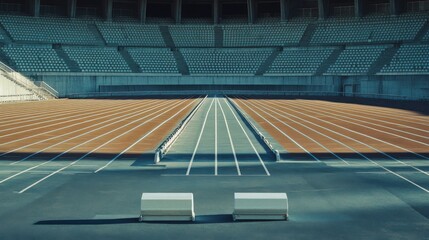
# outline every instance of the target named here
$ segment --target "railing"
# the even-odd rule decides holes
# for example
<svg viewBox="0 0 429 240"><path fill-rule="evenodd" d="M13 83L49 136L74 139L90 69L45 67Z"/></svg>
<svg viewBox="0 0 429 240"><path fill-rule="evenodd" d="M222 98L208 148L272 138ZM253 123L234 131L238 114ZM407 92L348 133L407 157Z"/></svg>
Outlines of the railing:
<svg viewBox="0 0 429 240"><path fill-rule="evenodd" d="M425 0L427 1L419 1L407 2L407 11L410 12L420 12L429 11L429 1Z"/></svg>
<svg viewBox="0 0 429 240"><path fill-rule="evenodd" d="M66 97L72 98L98 98L131 97L154 96L160 96L165 95L174 96L199 95L203 94L214 95L244 95L255 96L278 97L339 97L362 98L382 99L397 100L422 100L422 97L387 94L367 93L331 92L332 91L262 91L240 90L197 90L195 91L140 91L118 92L95 92L71 94Z"/></svg>
<svg viewBox="0 0 429 240"><path fill-rule="evenodd" d="M36 95L40 99L53 99L58 98L58 92L51 87L49 85L42 81L38 82L39 86L38 86L32 81L28 78L16 71L11 68L5 64L1 62L0 63L0 72L3 76L21 86Z"/></svg>

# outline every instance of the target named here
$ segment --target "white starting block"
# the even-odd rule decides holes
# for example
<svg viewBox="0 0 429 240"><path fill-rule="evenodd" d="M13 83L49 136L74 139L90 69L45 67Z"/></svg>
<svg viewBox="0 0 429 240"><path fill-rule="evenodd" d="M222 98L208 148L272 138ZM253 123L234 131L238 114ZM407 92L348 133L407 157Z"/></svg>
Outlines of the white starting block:
<svg viewBox="0 0 429 240"><path fill-rule="evenodd" d="M239 220L288 220L288 199L286 193L234 193L234 208L233 217L234 221Z"/></svg>
<svg viewBox="0 0 429 240"><path fill-rule="evenodd" d="M191 193L143 193L141 199L141 210L140 221L195 221L193 194Z"/></svg>

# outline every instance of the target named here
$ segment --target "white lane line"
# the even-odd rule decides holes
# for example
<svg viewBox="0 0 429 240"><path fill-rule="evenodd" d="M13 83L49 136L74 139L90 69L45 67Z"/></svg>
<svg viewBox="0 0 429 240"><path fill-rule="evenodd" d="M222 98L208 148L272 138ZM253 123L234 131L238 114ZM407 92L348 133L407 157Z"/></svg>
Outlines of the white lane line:
<svg viewBox="0 0 429 240"><path fill-rule="evenodd" d="M321 126L320 124L314 123L312 122L283 111L277 109L276 107L276 111L278 111L281 113L286 114L293 117L299 119L297 120L302 121L323 129L353 141L365 146L385 156L390 159L402 164L402 165L407 166L414 169L415 170L426 175L429 175L428 173L416 167L399 160L388 154L379 150L379 149L373 147L363 142L351 137L344 134L342 134L329 128ZM324 121L320 119L303 113L302 112L293 110L294 109L288 109L296 113L304 115L316 120L317 121ZM358 151L357 153L362 156ZM275 105L277 104L273 104L271 105Z"/></svg>
<svg viewBox="0 0 429 240"><path fill-rule="evenodd" d="M4 138L10 136L24 133L34 131L40 129L48 128L59 125L66 124L66 123L78 121L78 119L82 119L91 118L94 116L100 115L101 114L88 113L86 114L80 114L65 118L63 119L71 119L66 121L62 121L49 125L45 124L48 122L56 121L61 120L61 118L53 119L55 120L43 122L43 125L39 127L33 127L29 129L20 131L16 131L12 133L2 135L0 138ZM31 125L26 125L18 127L19 128L25 127L29 127L36 124L29 124ZM9 128L4 131L7 131L15 129L13 128ZM117 107L113 109L121 108L121 106ZM2 142L1 146L2 145L7 144ZM28 136L32 138L33 135ZM21 142L22 138L18 140ZM37 125L42 123L38 122ZM110 108L106 110L110 111ZM103 114L105 109L104 110L103 108ZM10 142L6 142L9 143L12 141L8 141ZM123 109L125 105L124 106L122 106Z"/></svg>
<svg viewBox="0 0 429 240"><path fill-rule="evenodd" d="M40 164L34 166L26 169L18 173L0 181L0 185L1 184L14 178L20 175L30 171L34 169L47 164L51 162L65 154L70 151L82 145L102 137L105 135L109 134L125 127L148 117L149 116L161 111L165 109L163 108L159 110L143 117L136 120L120 127L112 130L96 137L88 140L74 147L69 149L66 151L59 154L53 158ZM117 123L122 121L118 121L114 123ZM113 122L112 124L108 124L110 125L114 124ZM103 128L102 126L100 129ZM109 125L104 126L105 127Z"/></svg>
<svg viewBox="0 0 429 240"><path fill-rule="evenodd" d="M252 111L260 117L266 122L272 126L274 128L280 133L291 141L305 152L318 162L322 162L320 160L305 148L296 141L291 137L275 125L257 112L251 108L249 107L244 103L240 100L237 101L239 101L249 108ZM233 100L232 100L232 101L236 102Z"/></svg>
<svg viewBox="0 0 429 240"><path fill-rule="evenodd" d="M70 119L68 118L73 117L77 116L75 115L68 117L59 118L59 117L76 113L82 113L82 111L86 111L84 112L91 115L91 110L93 111L97 109L98 108L93 108L87 109L89 108L82 107L82 108L70 110L65 114L55 114L42 115L45 117L36 118L34 117L28 120L27 121L28 117L24 116L22 117L26 119L27 120L19 121L15 121L11 123L1 125L0 127L3 128L3 127L7 127L6 129L0 130L0 132L8 131L9 130L13 129L17 129L28 126L31 126L43 124L54 121L62 119ZM21 124L26 123L28 122L34 122L36 123L23 125ZM19 125L16 127L8 127L6 126L11 126L9 125ZM51 118L55 116L55 117L58 117L54 119ZM51 120L44 120L46 119L53 119Z"/></svg>
<svg viewBox="0 0 429 240"><path fill-rule="evenodd" d="M38 112L34 114L29 114L29 110L26 111L21 114L17 114L13 116L5 117L1 118L5 121L5 123L15 119L13 118L23 118L25 122L32 121L37 121L41 119L45 119L37 116L47 116L64 115L78 111L87 110L93 106L90 105L92 104L86 104L84 105L79 105L74 108L60 111L57 111L62 108L58 107L57 105L55 110L51 112L52 111L46 112ZM13 124L17 123L16 122L12 122L14 123L0 125L0 127L7 126ZM32 112L35 109L31 109ZM64 110L64 106L60 106L63 107Z"/></svg>
<svg viewBox="0 0 429 240"><path fill-rule="evenodd" d="M417 116L409 116L401 114L395 113L393 113L389 111L383 111L379 109L370 110L366 108L359 107L357 111L362 112L371 116L380 117L385 117L385 118L397 120L407 122L414 123L425 126L429 126L427 117ZM342 103L332 103L331 104L327 104L328 106L331 105L336 105L335 108L339 107L339 109L345 109ZM418 122L416 122L416 120L421 121L425 122L424 123ZM404 119L409 119L412 121L406 120ZM351 107L356 107L356 105L355 105ZM420 118L426 118L424 119L418 119ZM346 109L347 110L350 108Z"/></svg>
<svg viewBox="0 0 429 240"><path fill-rule="evenodd" d="M115 124L122 121L126 120L139 115L134 112L133 115L123 118L125 116L120 116L113 119L121 119L118 121L112 122L106 125L102 125L102 126L83 133L56 143L52 145L46 147L36 152L35 152L20 160L12 163L9 165L14 165L22 162L46 150L59 145L61 144L80 137L84 136L88 134L99 130ZM143 110L141 111L137 111L140 113L144 113L148 112L153 109L156 109L157 107L167 105L167 103L163 104L159 104ZM137 122L135 121L134 121L130 123ZM129 115L131 114L126 114Z"/></svg>
<svg viewBox="0 0 429 240"><path fill-rule="evenodd" d="M96 173L104 169L114 162L117 159L125 153L144 139L148 136L154 132L166 123L175 117L184 110L198 100L199 99L195 99L173 115L161 123L157 125L157 126L140 138L135 142L131 145L125 149L106 164L95 171L95 173ZM156 116L153 118L145 122L147 122L151 121L162 115L161 113L160 115ZM172 110L171 108L170 110L163 112L166 113ZM178 104L181 105L182 103Z"/></svg>
<svg viewBox="0 0 429 240"><path fill-rule="evenodd" d="M96 121L105 118L109 118L108 120L104 121L73 131L60 135L56 135L52 137L47 139L43 139L39 141L31 143L9 151L4 153L0 154L0 157L8 154L22 149L33 145L47 141L72 134L73 133L88 129L89 128L94 127L113 120L121 117L122 116L127 116L135 113L135 109L139 109L142 107L148 107L149 103L143 105L135 104L127 108L121 107L121 109L127 109L126 111L122 112L115 113L116 108L111 111L104 112L87 117L78 119L82 120L86 118L91 118L85 121L80 121L74 124L64 126L60 128L56 128L52 130L32 135L26 137L13 140L5 143L1 143L0 146L7 144L9 144L31 138L43 135L72 127L90 122ZM125 115L121 114L128 112L131 111L133 113ZM111 116L121 115L120 117L110 118ZM103 116L96 118L93 118L100 115ZM110 114L112 112L115 114ZM105 115L108 114L108 116Z"/></svg>
<svg viewBox="0 0 429 240"><path fill-rule="evenodd" d="M360 152L353 148L343 143L342 145L353 151L368 161L379 167L384 170L402 179L429 194L429 190L420 185L405 177L389 169L370 159L366 156ZM321 126L315 123L310 122L306 120L296 117L297 118L316 126L324 129L334 133L338 135L349 139L366 146L372 148L366 144L357 140L340 133L337 132ZM283 113L285 112L281 111L279 111Z"/></svg>
<svg viewBox="0 0 429 240"><path fill-rule="evenodd" d="M267 115L273 118L280 123L290 128L307 138L315 143L324 149L329 153L346 164L349 165L351 164L349 163L341 157L329 149L318 141L305 134L276 117L266 111L262 110L261 108L250 102L248 103L250 104ZM298 124L302 125L302 124L287 117L285 117L279 114L274 111L263 106L259 104L264 109L266 109L280 116ZM321 135L330 139L333 140L333 139L327 136L316 131L318 133ZM248 107L246 104L245 105Z"/></svg>
<svg viewBox="0 0 429 240"><path fill-rule="evenodd" d="M241 176L241 172L238 161L234 145L232 137L230 131L228 122L226 118L226 116L221 103L219 101L219 106L222 113L223 117L226 127L230 143L230 144L232 151L238 175Z"/></svg>
<svg viewBox="0 0 429 240"><path fill-rule="evenodd" d="M72 166L97 150L115 140L120 137L149 122L153 120L183 104L183 102L181 102L163 113L164 114L159 114L135 127L119 135L89 152L77 160L67 165L62 168L55 171L30 185L18 192L20 194L25 192L47 179L55 175ZM195 99L173 115L169 118L147 133L125 149L117 155L106 164L95 171L94 173L97 173L106 168L126 152L137 144L155 131L163 125L179 114L189 106L194 103L198 99Z"/></svg>
<svg viewBox="0 0 429 240"><path fill-rule="evenodd" d="M214 118L215 126L215 159L215 175L218 175L218 138L217 133L218 133L217 116L217 112L218 100L217 96L215 96L215 100L216 102L214 107L215 109L215 114Z"/></svg>
<svg viewBox="0 0 429 240"><path fill-rule="evenodd" d="M329 112L329 115L325 114L324 114L320 111L316 110L319 108L313 106L313 107L298 106L294 104L290 104L294 107L301 109L311 109L307 111L317 111L320 115L324 116L352 124L358 126L362 127L386 134L390 135L410 141L426 146L429 146L429 144L413 139L404 136L389 132L378 129L365 125L360 124L355 122L355 121L360 122L369 123L367 124L377 125L385 128L389 128L381 125L370 123L366 121L358 120L358 119L332 113ZM348 121L341 118L352 119L353 121ZM428 137L417 135L418 136L420 137L429 139L429 137ZM412 135L416 135L414 134L403 131L402 132ZM401 131L393 128L390 128L395 131ZM334 116L339 116L337 117L332 117Z"/></svg>
<svg viewBox="0 0 429 240"><path fill-rule="evenodd" d="M202 135L204 131L208 116L214 102L214 97L210 105L208 110L207 110L203 124L195 147L191 158L190 160L186 174L188 176L190 173L195 156L201 140Z"/></svg>
<svg viewBox="0 0 429 240"><path fill-rule="evenodd" d="M427 157L421 154L414 152L410 150L394 144L377 138L371 136L348 128L342 126L319 118L316 119L319 119L321 121L337 127L348 131L365 137L394 147L410 153L416 156L420 157L424 159L429 160L429 157ZM275 104L275 105L279 106L284 109L286 109L285 107L281 105ZM307 114L302 113L302 111L299 112L302 114L307 115ZM310 111L308 110L303 110L308 112ZM296 111L289 108L291 110L296 112ZM313 116L310 117L314 118Z"/></svg>
<svg viewBox="0 0 429 240"><path fill-rule="evenodd" d="M270 176L270 174L264 162L261 157L256 148L252 142L250 138L242 125L230 105L224 97L224 102L225 102L236 120L251 146L258 158L267 175Z"/></svg>
<svg viewBox="0 0 429 240"><path fill-rule="evenodd" d="M336 112L341 114L337 114L331 113L332 115L354 120L360 122L366 123L372 125L381 127L404 133L422 138L429 139L429 136L425 136L413 133L395 128L367 121L354 118L350 117L346 117L349 116L353 116L365 119L369 119L369 120L388 124L398 126L405 128L412 129L418 131L429 133L429 130L425 130L406 125L395 123L389 121L381 120L380 119L367 117L360 115L349 113L345 111L340 111L328 108L329 107L322 107L318 105L316 109L320 110L321 109L326 110L330 112ZM302 107L307 106L313 109L311 104L306 104L308 103L302 104L300 102L299 107ZM345 114L348 116L343 115Z"/></svg>

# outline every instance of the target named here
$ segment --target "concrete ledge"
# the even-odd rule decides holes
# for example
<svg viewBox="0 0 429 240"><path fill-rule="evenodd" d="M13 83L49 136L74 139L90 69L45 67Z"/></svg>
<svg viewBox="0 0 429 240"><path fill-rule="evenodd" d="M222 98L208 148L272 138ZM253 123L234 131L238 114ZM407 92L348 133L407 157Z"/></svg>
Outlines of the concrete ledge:
<svg viewBox="0 0 429 240"><path fill-rule="evenodd" d="M193 194L191 193L143 193L141 199L141 210L140 221L195 221Z"/></svg>
<svg viewBox="0 0 429 240"><path fill-rule="evenodd" d="M241 220L288 220L288 199L286 193L234 193L234 208L233 217L234 221Z"/></svg>

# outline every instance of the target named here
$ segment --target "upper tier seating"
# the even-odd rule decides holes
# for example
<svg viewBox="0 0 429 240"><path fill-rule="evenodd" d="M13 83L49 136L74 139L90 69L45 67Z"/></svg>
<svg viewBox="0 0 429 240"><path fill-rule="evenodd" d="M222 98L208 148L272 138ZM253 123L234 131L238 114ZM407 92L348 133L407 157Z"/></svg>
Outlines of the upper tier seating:
<svg viewBox="0 0 429 240"><path fill-rule="evenodd" d="M334 49L335 48L285 48L282 53L279 54L267 72L267 75L287 74L298 75L314 75L321 64L330 56Z"/></svg>
<svg viewBox="0 0 429 240"><path fill-rule="evenodd" d="M215 43L214 30L213 26L170 26L169 28L172 37L177 47L214 47Z"/></svg>
<svg viewBox="0 0 429 240"><path fill-rule="evenodd" d="M188 65L191 74L255 74L258 68L272 52L272 49L180 49Z"/></svg>
<svg viewBox="0 0 429 240"><path fill-rule="evenodd" d="M343 20L337 18L331 19L318 23L314 34L310 43L315 45L320 44L351 43L358 43L392 41L410 41L414 39L419 31L427 20L427 16L421 15L404 15L402 16L378 16L366 17L359 19L348 18Z"/></svg>
<svg viewBox="0 0 429 240"><path fill-rule="evenodd" d="M2 48L5 54L14 61L16 69L21 72L70 72L64 60L60 58L52 47L53 46L11 46Z"/></svg>
<svg viewBox="0 0 429 240"><path fill-rule="evenodd" d="M0 16L0 21L10 34L14 40L24 42L58 43L73 44L79 44L94 45L99 44L99 42L91 31L89 27L90 22L81 20L72 20L65 18L38 18L23 16Z"/></svg>
<svg viewBox="0 0 429 240"><path fill-rule="evenodd" d="M64 51L68 54L71 59L76 61L79 66L82 70L82 72L111 73L117 73L132 72L128 65L117 50L116 48L92 47L64 47Z"/></svg>
<svg viewBox="0 0 429 240"><path fill-rule="evenodd" d="M129 48L127 49L131 56L134 60L141 68L143 73L179 73L177 66L176 61L173 54L170 49L164 48Z"/></svg>
<svg viewBox="0 0 429 240"><path fill-rule="evenodd" d="M382 45L378 45L376 46L351 46L346 48L340 55L334 64L329 67L327 73L338 74L364 74L368 73L369 69L373 63L377 60L380 55L388 46Z"/></svg>
<svg viewBox="0 0 429 240"><path fill-rule="evenodd" d="M429 45L402 45L392 59L391 62L382 68L381 73L429 73Z"/></svg>
<svg viewBox="0 0 429 240"><path fill-rule="evenodd" d="M294 45L298 44L304 33L307 25L305 24L297 24L275 25L272 26L256 25L251 26L247 25L223 26L224 34L224 46L231 47L241 47L264 46L281 46Z"/></svg>
<svg viewBox="0 0 429 240"><path fill-rule="evenodd" d="M97 25L101 33L108 44L120 45L125 46L143 46L166 47L158 25L146 25L126 23L105 23L98 23Z"/></svg>

